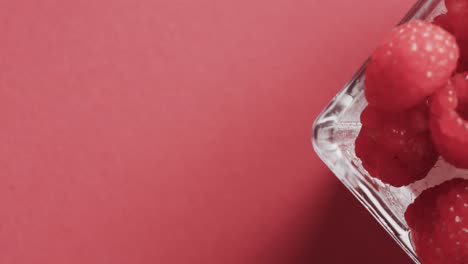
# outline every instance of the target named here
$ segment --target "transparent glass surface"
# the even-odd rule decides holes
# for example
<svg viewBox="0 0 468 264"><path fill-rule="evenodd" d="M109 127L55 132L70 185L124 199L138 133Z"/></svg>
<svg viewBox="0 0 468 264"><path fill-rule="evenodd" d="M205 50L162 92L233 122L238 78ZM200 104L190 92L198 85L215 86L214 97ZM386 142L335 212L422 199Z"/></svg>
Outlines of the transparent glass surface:
<svg viewBox="0 0 468 264"><path fill-rule="evenodd" d="M426 178L411 185L399 188L395 188L369 176L368 172L362 167L361 162L355 155L354 143L361 126L359 120L360 114L367 104L364 95L364 79L365 63L355 76L335 97L317 119L313 127L312 141L315 150L319 156L335 174L339 179L371 213L405 251L416 263L420 263L411 244L409 229L404 218L404 213L408 205L424 190L452 178L463 178L468 179L468 174L466 170L457 169L440 159ZM421 19L431 21L435 16L446 11L443 0L422 0L417 2L405 17L401 23L415 19Z"/></svg>

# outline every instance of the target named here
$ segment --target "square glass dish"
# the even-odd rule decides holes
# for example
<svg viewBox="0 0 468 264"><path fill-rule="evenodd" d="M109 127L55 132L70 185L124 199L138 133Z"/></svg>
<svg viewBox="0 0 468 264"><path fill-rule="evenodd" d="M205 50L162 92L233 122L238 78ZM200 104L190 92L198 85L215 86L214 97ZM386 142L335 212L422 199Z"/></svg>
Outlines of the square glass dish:
<svg viewBox="0 0 468 264"><path fill-rule="evenodd" d="M411 243L409 229L404 218L404 213L406 209L422 191L452 178L463 178L468 179L467 171L454 168L440 159L425 179L404 187L397 188L383 183L377 179L370 177L367 171L362 166L360 160L355 156L354 143L360 130L360 114L367 104L364 94L365 63L352 80L339 92L314 123L312 139L313 146L318 155L343 183L371 213L412 259L416 263L420 263ZM416 19L431 21L436 16L446 11L444 0L419 0L404 18L401 23Z"/></svg>

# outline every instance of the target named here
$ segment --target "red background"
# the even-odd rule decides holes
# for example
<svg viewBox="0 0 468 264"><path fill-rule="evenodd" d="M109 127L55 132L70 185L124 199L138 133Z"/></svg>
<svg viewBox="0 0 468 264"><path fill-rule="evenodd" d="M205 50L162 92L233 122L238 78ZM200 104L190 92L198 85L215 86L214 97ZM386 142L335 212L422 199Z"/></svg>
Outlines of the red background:
<svg viewBox="0 0 468 264"><path fill-rule="evenodd" d="M355 72L384 33L401 18L414 2L410 0L376 1L318 0L88 0L78 1L40 0L17 0L0 2L0 264L92 264L279 263L411 263L406 256L371 217L338 182L314 154L309 138L312 123L318 113Z"/></svg>

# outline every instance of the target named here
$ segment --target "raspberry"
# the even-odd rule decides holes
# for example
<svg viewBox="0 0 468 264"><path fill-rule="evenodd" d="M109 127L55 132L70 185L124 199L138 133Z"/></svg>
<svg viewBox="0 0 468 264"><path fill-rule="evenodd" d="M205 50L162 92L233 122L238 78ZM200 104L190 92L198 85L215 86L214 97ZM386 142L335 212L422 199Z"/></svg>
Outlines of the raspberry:
<svg viewBox="0 0 468 264"><path fill-rule="evenodd" d="M363 112L361 116L361 121L363 125L355 143L355 148L356 154L361 160L364 167L369 173L373 177L377 178L388 184L398 187L410 184L425 177L429 171L434 165L438 158L438 154L431 141L428 126L427 107L423 103L422 105L399 114L392 114L381 111L369 105Z"/></svg>
<svg viewBox="0 0 468 264"><path fill-rule="evenodd" d="M444 88L435 93L432 98L431 107L430 128L434 144L443 158L448 162L459 168L468 168L468 78L468 73L456 74L447 84Z"/></svg>
<svg viewBox="0 0 468 264"><path fill-rule="evenodd" d="M416 249L418 256L423 264L468 264L468 180L456 179L424 191L408 208L405 214L406 221L411 231L411 237Z"/></svg>
<svg viewBox="0 0 468 264"><path fill-rule="evenodd" d="M366 71L365 94L369 104L382 110L390 112L396 112L412 108L420 103L437 89L444 85L456 67L459 51L455 39L452 35L441 28L426 22L416 20L395 28L384 40L374 52Z"/></svg>

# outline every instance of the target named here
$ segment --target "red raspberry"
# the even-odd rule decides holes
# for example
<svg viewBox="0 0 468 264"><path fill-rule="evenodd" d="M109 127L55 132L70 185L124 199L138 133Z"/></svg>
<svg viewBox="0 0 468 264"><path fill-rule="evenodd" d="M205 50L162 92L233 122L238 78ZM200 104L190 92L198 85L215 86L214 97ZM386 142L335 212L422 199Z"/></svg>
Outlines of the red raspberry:
<svg viewBox="0 0 468 264"><path fill-rule="evenodd" d="M431 141L428 129L427 112L426 106L423 105L399 114L391 114L377 110L375 107L369 106L362 113L361 118L363 125L359 134L356 140L355 148L356 154L361 160L364 167L372 177L376 177L386 183L398 187L410 184L425 177L429 171L434 165L438 158L438 154Z"/></svg>
<svg viewBox="0 0 468 264"><path fill-rule="evenodd" d="M386 111L396 112L408 109L417 105L439 88L444 85L456 67L459 54L458 47L453 36L441 28L426 22L416 20L395 28L384 40L374 52L366 71L365 94L369 104Z"/></svg>
<svg viewBox="0 0 468 264"><path fill-rule="evenodd" d="M407 223L411 230L411 237L416 248L417 254L423 264L468 264L468 180L456 179L427 190L423 192L407 210L405 216Z"/></svg>
<svg viewBox="0 0 468 264"><path fill-rule="evenodd" d="M432 97L431 108L430 128L434 144L444 159L455 166L461 168L468 168L468 73L456 74L447 84L444 88L440 90Z"/></svg>

